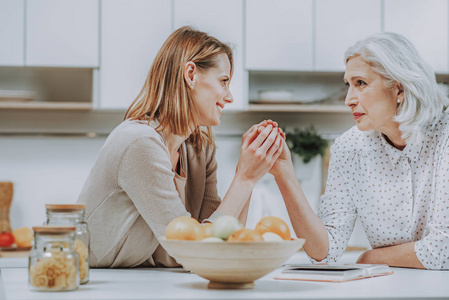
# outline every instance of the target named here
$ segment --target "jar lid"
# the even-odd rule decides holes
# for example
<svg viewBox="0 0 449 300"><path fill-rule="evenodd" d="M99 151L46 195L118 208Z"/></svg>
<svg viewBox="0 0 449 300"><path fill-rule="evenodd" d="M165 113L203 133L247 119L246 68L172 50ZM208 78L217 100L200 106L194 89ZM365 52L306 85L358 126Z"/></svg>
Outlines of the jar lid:
<svg viewBox="0 0 449 300"><path fill-rule="evenodd" d="M71 233L75 231L76 229L76 227L72 226L35 226L37 227L33 227L33 231L38 233L55 234L62 234Z"/></svg>
<svg viewBox="0 0 449 300"><path fill-rule="evenodd" d="M45 206L47 210L54 211L66 212L79 210L83 210L87 207L86 206L85 204L46 204Z"/></svg>

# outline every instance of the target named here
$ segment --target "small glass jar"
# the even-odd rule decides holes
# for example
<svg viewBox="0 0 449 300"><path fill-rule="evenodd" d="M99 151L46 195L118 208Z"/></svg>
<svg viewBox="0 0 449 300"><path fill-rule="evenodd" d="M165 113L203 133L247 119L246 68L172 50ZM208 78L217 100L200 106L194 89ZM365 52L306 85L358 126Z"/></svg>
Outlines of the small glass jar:
<svg viewBox="0 0 449 300"><path fill-rule="evenodd" d="M42 227L33 227L34 235L34 245L29 257L28 280L30 289L40 291L69 291L78 289L79 285L79 257L74 246L76 227L40 226Z"/></svg>
<svg viewBox="0 0 449 300"><path fill-rule="evenodd" d="M86 284L89 280L89 263L90 241L90 236L87 224L84 219L85 209L85 204L46 204L46 212L47 218L45 225L76 226L75 249L78 253L80 259L79 264L80 284Z"/></svg>

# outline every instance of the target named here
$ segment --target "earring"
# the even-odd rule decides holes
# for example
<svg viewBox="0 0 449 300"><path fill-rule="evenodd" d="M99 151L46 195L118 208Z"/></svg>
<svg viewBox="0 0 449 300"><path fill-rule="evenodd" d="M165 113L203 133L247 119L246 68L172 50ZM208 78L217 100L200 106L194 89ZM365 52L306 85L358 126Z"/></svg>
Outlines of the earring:
<svg viewBox="0 0 449 300"><path fill-rule="evenodd" d="M397 99L397 103L400 104L401 102L401 100L399 99Z"/></svg>

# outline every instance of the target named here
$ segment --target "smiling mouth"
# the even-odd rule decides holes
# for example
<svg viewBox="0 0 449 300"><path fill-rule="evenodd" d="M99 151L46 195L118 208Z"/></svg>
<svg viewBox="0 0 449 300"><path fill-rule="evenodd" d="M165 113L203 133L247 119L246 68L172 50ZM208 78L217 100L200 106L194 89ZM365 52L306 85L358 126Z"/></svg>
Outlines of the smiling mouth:
<svg viewBox="0 0 449 300"><path fill-rule="evenodd" d="M365 115L364 113L353 113L354 119L356 119L356 120L361 117Z"/></svg>
<svg viewBox="0 0 449 300"><path fill-rule="evenodd" d="M217 106L220 112L224 109L224 106L223 106L219 104L217 104Z"/></svg>

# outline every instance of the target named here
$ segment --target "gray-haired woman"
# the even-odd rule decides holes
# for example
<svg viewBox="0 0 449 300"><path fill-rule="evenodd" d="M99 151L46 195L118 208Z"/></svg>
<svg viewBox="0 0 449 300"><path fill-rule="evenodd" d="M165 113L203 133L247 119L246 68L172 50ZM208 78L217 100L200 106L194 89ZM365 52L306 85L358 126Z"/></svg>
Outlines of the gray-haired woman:
<svg viewBox="0 0 449 300"><path fill-rule="evenodd" d="M284 150L270 172L274 175L287 207L296 235L307 240L304 249L314 261L336 261L344 251L353 229L356 217L359 217L373 249L367 251L358 259L358 263L383 263L391 266L433 269L449 269L449 114L446 110L449 100L437 83L433 71L420 57L412 44L400 34L382 33L371 36L349 48L345 54L346 69L344 80L348 88L345 104L351 109L357 124L337 139L332 147L326 190L321 199L320 211L317 216L311 208L295 177L288 147L284 146Z"/></svg>

